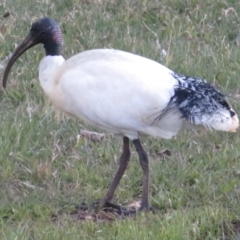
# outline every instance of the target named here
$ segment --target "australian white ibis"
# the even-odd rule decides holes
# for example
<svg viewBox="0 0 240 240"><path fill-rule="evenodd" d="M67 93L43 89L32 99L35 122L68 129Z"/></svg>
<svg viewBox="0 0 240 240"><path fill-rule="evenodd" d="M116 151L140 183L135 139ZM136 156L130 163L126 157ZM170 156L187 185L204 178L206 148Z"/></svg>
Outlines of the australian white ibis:
<svg viewBox="0 0 240 240"><path fill-rule="evenodd" d="M16 49L6 67L3 78L3 87L6 87L7 78L13 64L26 50L37 44L42 43L45 49L46 55L41 61L39 67L39 76L41 87L56 108L66 113L109 132L123 137L123 148L118 170L100 206L102 206L111 201L115 191L130 159L130 153L129 140L132 140L138 154L143 173L143 183L141 205L141 209L150 210L149 197L149 164L147 155L143 148L139 139L139 134L144 133L156 137L160 137L168 139L177 134L180 129L186 125L200 125L218 130L235 132L238 127L239 122L237 114L226 101L225 95L200 78L195 78L179 75L158 63L143 57L119 50L107 49L97 49L82 52L65 61L61 55L62 35L59 25L52 18L43 18L32 24L29 35L25 39Z"/></svg>

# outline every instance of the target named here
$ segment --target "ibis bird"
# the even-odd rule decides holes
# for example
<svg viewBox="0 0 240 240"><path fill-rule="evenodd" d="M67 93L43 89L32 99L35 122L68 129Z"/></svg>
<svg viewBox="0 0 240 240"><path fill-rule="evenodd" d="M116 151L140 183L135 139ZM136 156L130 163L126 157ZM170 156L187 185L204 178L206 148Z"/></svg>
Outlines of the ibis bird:
<svg viewBox="0 0 240 240"><path fill-rule="evenodd" d="M238 116L226 100L226 96L203 79L180 75L155 61L127 52L111 49L95 49L82 52L66 60L61 56L62 34L59 26L53 19L45 17L33 23L28 35L16 49L6 67L3 78L3 87L5 88L9 73L15 61L28 49L40 43L44 46L46 55L41 61L39 67L39 78L41 87L55 108L69 115L74 116L88 123L112 134L123 136L123 146L118 169L114 178L107 192L100 205L104 206L112 201L116 189L130 160L130 140L132 141L138 154L143 174L143 179L141 203L140 210L147 210L151 208L149 200L149 160L139 138L140 134L145 134L155 137L169 139L177 134L180 129L186 126L202 125L207 128L217 130L235 132L239 125Z"/></svg>

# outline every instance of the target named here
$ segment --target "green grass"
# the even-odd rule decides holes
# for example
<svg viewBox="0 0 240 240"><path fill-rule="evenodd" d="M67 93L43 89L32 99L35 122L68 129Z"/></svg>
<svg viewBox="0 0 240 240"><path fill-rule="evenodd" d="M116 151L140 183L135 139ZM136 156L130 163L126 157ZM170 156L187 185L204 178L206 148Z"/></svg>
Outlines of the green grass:
<svg viewBox="0 0 240 240"><path fill-rule="evenodd" d="M14 66L8 82L8 88L0 93L0 239L148 239L190 239L235 239L239 231L240 173L240 141L239 132L235 134L203 131L192 131L182 132L175 138L169 141L143 136L142 140L151 160L151 203L157 210L156 214L140 214L135 218L114 221L110 223L86 221L76 221L69 213L79 204L83 202L91 203L103 196L117 168L117 163L121 148L121 139L107 135L103 143L94 143L85 139L77 140L80 129L96 130L76 120L64 119L58 122L38 83L37 65L44 54L42 47L37 46L22 56ZM159 61L175 71L186 75L203 77L230 95L230 101L236 110L240 112L239 94L240 62L240 48L234 43L240 27L240 1L210 0L206 1L186 0L141 1L133 0L61 0L57 1L1 0L0 7L0 62L5 65L7 57L28 33L31 22L43 16L51 16L61 24L64 36L64 44L63 55L67 58L81 51L94 48L116 48L136 53ZM138 161L137 154L133 151L131 163L115 195L115 201L124 204L140 199L142 174ZM171 152L171 156L161 157L158 153L166 149ZM164 48L167 52L167 57L161 57L161 52ZM10 11L10 16L4 19L3 15ZM53 219L60 211L62 216ZM4 73L0 68L0 77Z"/></svg>

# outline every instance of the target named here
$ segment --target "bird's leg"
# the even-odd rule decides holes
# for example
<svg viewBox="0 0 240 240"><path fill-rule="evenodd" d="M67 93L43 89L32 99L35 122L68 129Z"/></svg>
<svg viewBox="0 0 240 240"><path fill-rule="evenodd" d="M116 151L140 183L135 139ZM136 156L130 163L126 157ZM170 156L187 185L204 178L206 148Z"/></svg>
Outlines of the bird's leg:
<svg viewBox="0 0 240 240"><path fill-rule="evenodd" d="M100 204L100 208L102 207L111 201L113 197L115 191L125 171L130 159L130 155L129 138L127 137L123 137L123 148L122 153L120 159L119 167L111 184L104 198Z"/></svg>
<svg viewBox="0 0 240 240"><path fill-rule="evenodd" d="M150 210L149 195L149 164L148 157L142 146L142 145L139 139L135 139L137 140L133 140L136 150L139 156L140 164L142 168L143 172L143 180L142 197L140 210Z"/></svg>

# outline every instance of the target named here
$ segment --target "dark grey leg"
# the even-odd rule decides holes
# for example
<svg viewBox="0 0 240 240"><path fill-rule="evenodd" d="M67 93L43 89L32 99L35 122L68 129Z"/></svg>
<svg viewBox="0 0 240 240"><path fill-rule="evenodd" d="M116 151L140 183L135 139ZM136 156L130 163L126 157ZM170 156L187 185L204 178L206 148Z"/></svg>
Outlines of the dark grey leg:
<svg viewBox="0 0 240 240"><path fill-rule="evenodd" d="M120 159L119 167L115 176L105 196L100 205L100 207L103 207L106 203L111 201L113 197L115 191L125 171L130 159L130 155L129 138L127 137L123 137L123 150Z"/></svg>
<svg viewBox="0 0 240 240"><path fill-rule="evenodd" d="M150 210L149 197L149 164L148 157L146 153L143 148L139 139L135 139L137 140L133 140L134 145L139 156L140 164L142 168L143 172L143 182L142 195L141 206L140 210Z"/></svg>

